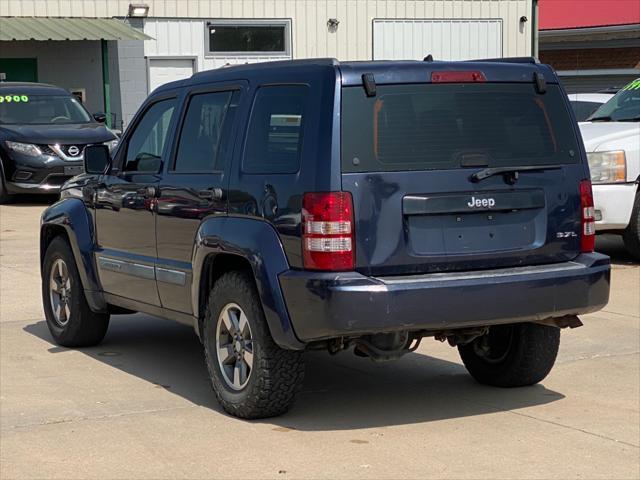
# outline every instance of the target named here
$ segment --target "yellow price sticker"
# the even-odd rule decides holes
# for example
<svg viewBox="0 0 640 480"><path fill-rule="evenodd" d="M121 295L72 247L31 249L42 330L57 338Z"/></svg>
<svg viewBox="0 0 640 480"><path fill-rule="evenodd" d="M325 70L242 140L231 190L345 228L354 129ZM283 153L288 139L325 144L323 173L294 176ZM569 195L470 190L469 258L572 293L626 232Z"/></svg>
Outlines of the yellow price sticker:
<svg viewBox="0 0 640 480"><path fill-rule="evenodd" d="M25 103L29 102L29 97L26 95L9 94L7 95L0 95L0 103Z"/></svg>

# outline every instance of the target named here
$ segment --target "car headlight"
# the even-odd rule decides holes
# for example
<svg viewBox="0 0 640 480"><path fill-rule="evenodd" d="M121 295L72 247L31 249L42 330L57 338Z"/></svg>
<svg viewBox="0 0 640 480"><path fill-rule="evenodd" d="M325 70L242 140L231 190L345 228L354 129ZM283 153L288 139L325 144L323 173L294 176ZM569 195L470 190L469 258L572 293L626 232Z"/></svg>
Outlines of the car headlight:
<svg viewBox="0 0 640 480"><path fill-rule="evenodd" d="M8 148L14 151L25 155L34 156L38 156L42 155L42 152L38 146L31 144L17 142L7 141L6 140L6 144Z"/></svg>
<svg viewBox="0 0 640 480"><path fill-rule="evenodd" d="M590 169L592 184L605 183L626 182L626 159L624 151L607 151L605 152L588 152L587 155Z"/></svg>
<svg viewBox="0 0 640 480"><path fill-rule="evenodd" d="M114 139L103 143L108 147L110 153L113 153L118 145L119 143L119 139Z"/></svg>

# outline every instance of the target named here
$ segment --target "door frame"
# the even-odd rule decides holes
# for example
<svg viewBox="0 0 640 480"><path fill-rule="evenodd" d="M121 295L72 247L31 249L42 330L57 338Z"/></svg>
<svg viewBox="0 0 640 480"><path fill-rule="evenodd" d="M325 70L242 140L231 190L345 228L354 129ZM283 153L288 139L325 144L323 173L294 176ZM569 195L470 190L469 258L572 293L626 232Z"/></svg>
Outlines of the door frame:
<svg viewBox="0 0 640 480"><path fill-rule="evenodd" d="M147 94L150 94L151 77L150 73L151 63L154 60L191 60L192 64L192 75L198 72L198 56L194 55L188 55L184 56L178 55L173 56L145 56L146 72Z"/></svg>

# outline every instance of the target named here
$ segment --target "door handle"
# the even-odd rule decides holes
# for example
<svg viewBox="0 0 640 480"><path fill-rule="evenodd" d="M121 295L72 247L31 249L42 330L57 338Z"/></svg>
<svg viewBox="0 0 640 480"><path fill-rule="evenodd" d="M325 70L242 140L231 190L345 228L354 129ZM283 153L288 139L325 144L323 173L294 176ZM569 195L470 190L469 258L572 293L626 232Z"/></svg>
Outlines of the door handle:
<svg viewBox="0 0 640 480"><path fill-rule="evenodd" d="M200 190L197 195L201 198L212 201L219 200L222 198L223 194L222 189L218 188L211 188L213 189L208 189Z"/></svg>

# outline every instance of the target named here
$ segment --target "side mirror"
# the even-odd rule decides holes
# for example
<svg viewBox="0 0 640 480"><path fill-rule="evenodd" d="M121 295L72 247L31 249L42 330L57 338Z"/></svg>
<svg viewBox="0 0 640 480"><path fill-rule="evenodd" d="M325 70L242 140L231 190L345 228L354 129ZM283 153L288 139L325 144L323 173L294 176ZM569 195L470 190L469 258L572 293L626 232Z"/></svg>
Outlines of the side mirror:
<svg viewBox="0 0 640 480"><path fill-rule="evenodd" d="M107 118L105 113L95 113L93 116L94 119L99 123L105 123Z"/></svg>
<svg viewBox="0 0 640 480"><path fill-rule="evenodd" d="M111 163L111 158L108 146L104 145L90 145L84 148L84 168L86 173L93 174L102 174L106 172Z"/></svg>

